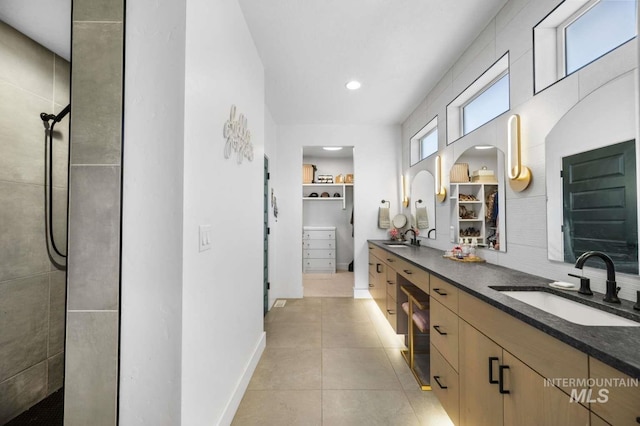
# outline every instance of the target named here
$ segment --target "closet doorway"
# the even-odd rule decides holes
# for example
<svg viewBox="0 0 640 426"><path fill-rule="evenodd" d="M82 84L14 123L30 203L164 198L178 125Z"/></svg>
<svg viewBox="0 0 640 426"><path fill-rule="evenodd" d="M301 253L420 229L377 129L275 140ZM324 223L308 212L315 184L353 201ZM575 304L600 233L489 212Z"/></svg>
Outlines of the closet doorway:
<svg viewBox="0 0 640 426"><path fill-rule="evenodd" d="M302 188L303 210L303 256L302 264L304 297L353 297L354 277L353 273L354 257L354 225L353 221L354 201L354 150L352 146L315 146L303 148L303 181Z"/></svg>

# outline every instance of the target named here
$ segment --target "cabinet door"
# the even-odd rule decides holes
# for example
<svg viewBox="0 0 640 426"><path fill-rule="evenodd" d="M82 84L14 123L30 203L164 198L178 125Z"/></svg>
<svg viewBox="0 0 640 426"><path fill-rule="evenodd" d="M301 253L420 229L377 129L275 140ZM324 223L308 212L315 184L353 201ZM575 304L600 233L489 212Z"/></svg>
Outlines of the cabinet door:
<svg viewBox="0 0 640 426"><path fill-rule="evenodd" d="M503 368L508 367L504 374L504 390L509 393L504 394L504 425L533 426L543 425L548 426L589 426L589 412L585 407L576 402L570 402L570 396L554 386L545 386L543 377L505 350L503 356Z"/></svg>
<svg viewBox="0 0 640 426"><path fill-rule="evenodd" d="M460 406L460 426L499 426L503 425L503 398L499 391L498 380L498 368L502 363L502 348L467 323L461 320L459 324L460 347L459 354ZM497 382L490 384L490 380Z"/></svg>

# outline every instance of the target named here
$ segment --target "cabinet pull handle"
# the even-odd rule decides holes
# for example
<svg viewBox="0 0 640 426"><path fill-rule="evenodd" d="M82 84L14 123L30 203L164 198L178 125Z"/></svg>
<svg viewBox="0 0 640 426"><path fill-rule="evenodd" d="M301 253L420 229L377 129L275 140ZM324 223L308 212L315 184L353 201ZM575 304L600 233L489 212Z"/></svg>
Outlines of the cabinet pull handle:
<svg viewBox="0 0 640 426"><path fill-rule="evenodd" d="M387 258L386 260L391 263L394 262L396 261L393 259L391 259Z"/></svg>
<svg viewBox="0 0 640 426"><path fill-rule="evenodd" d="M433 328L441 335L447 335L447 333L440 330L439 325L434 325Z"/></svg>
<svg viewBox="0 0 640 426"><path fill-rule="evenodd" d="M381 268L382 265L378 263L376 265L376 271L377 273L381 273L381 271L382 273Z"/></svg>
<svg viewBox="0 0 640 426"><path fill-rule="evenodd" d="M374 264L370 262L369 261L369 266L372 266Z"/></svg>
<svg viewBox="0 0 640 426"><path fill-rule="evenodd" d="M394 282L387 280L387 283L390 285L394 285Z"/></svg>
<svg viewBox="0 0 640 426"><path fill-rule="evenodd" d="M636 422L640 424L640 416L638 417L636 417Z"/></svg>
<svg viewBox="0 0 640 426"><path fill-rule="evenodd" d="M440 376L433 376L433 378L441 389L447 389L448 387L441 384L439 380L440 378Z"/></svg>
<svg viewBox="0 0 640 426"><path fill-rule="evenodd" d="M505 369L509 369L509 366L505 365L500 365L499 368L499 390L500 394L510 394L510 391L504 389L504 371Z"/></svg>
<svg viewBox="0 0 640 426"><path fill-rule="evenodd" d="M449 294L445 292L444 292L439 288L434 288L434 292L441 296L445 296Z"/></svg>
<svg viewBox="0 0 640 426"><path fill-rule="evenodd" d="M410 275L413 273L409 270L404 270L405 273L409 275Z"/></svg>
<svg viewBox="0 0 640 426"><path fill-rule="evenodd" d="M499 382L498 380L494 380L493 377L493 361L499 361L499 358L497 357L490 357L488 358L489 364L489 369L488 367L489 375L489 383L492 384L498 384Z"/></svg>
<svg viewBox="0 0 640 426"><path fill-rule="evenodd" d="M374 284L369 284L369 287L372 288L374 287Z"/></svg>
<svg viewBox="0 0 640 426"><path fill-rule="evenodd" d="M374 248L370 246L370 247L367 248L370 250L372 250Z"/></svg>
<svg viewBox="0 0 640 426"><path fill-rule="evenodd" d="M394 311L387 309L387 313L390 315L395 315L395 311Z"/></svg>

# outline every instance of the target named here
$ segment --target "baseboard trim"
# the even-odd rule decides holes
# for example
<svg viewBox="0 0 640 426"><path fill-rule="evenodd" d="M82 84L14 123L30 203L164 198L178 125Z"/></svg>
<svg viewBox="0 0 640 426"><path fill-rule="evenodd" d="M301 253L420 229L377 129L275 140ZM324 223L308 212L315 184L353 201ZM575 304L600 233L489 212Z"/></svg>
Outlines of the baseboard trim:
<svg viewBox="0 0 640 426"><path fill-rule="evenodd" d="M219 423L221 425L229 425L231 424L246 390L263 352L266 346L266 333L263 331L257 343L252 356L246 366L243 374L239 381L233 394L226 406Z"/></svg>
<svg viewBox="0 0 640 426"><path fill-rule="evenodd" d="M370 299L371 295L368 289L364 289L354 288L354 299Z"/></svg>

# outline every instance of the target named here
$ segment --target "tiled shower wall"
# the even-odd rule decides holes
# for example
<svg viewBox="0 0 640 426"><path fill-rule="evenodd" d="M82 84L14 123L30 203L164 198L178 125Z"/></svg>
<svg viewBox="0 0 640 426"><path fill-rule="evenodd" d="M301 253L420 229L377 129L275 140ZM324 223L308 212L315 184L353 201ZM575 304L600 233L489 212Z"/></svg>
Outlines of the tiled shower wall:
<svg viewBox="0 0 640 426"><path fill-rule="evenodd" d="M72 107L69 194L69 252L65 388L65 426L115 425L117 420L118 358L121 197L122 93L123 69L123 22L124 6L122 1L74 0L72 23Z"/></svg>
<svg viewBox="0 0 640 426"><path fill-rule="evenodd" d="M45 133L39 114L43 112L58 114L69 102L69 63L0 21L0 135L0 257L0 425L14 417L63 385L65 297L65 272L55 269L46 252L44 183ZM66 118L55 126L54 153L54 231L58 248L64 253L66 249L66 227L68 128L69 122Z"/></svg>

